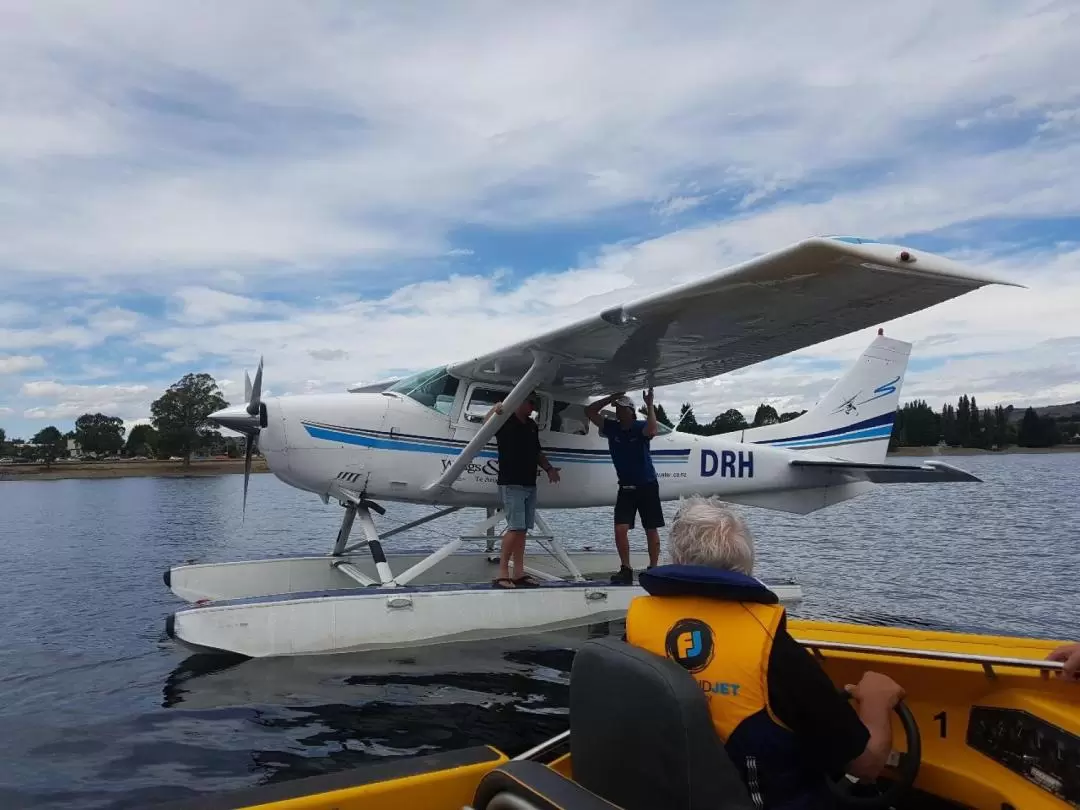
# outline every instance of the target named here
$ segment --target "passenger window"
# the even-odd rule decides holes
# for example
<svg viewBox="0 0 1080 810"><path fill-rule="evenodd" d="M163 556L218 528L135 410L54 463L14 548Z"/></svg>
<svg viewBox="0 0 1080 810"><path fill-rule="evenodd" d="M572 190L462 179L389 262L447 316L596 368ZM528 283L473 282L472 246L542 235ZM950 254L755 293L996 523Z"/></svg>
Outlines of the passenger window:
<svg viewBox="0 0 1080 810"><path fill-rule="evenodd" d="M586 415L584 406L579 404L556 401L553 407L551 430L555 432L576 435L587 435L590 423Z"/></svg>

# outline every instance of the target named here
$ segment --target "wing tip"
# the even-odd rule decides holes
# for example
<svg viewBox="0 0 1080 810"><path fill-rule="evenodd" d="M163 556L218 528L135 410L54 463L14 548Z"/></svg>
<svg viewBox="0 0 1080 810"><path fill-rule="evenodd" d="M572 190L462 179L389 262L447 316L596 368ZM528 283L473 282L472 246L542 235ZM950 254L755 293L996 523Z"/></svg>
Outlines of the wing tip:
<svg viewBox="0 0 1080 810"><path fill-rule="evenodd" d="M979 270L939 254L898 244L865 237L838 235L819 235L803 240L800 244L825 246L886 263L894 269L921 272L965 282L972 285L973 289L993 285L1016 287L1026 289L1026 285L1012 280Z"/></svg>
<svg viewBox="0 0 1080 810"><path fill-rule="evenodd" d="M923 465L939 470L947 472L952 475L958 480L983 483L982 479L968 471L942 461L934 460L926 460Z"/></svg>

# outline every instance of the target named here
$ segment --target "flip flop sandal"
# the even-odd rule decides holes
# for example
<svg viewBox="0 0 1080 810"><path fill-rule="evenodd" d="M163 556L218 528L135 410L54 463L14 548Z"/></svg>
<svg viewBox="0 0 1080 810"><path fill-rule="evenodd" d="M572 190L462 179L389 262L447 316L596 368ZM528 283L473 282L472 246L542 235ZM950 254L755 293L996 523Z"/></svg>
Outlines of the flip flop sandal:
<svg viewBox="0 0 1080 810"><path fill-rule="evenodd" d="M527 575L519 577L512 580L516 587L539 587L539 582Z"/></svg>
<svg viewBox="0 0 1080 810"><path fill-rule="evenodd" d="M509 578L499 578L492 581L493 587L501 589L514 589L517 587L514 580Z"/></svg>

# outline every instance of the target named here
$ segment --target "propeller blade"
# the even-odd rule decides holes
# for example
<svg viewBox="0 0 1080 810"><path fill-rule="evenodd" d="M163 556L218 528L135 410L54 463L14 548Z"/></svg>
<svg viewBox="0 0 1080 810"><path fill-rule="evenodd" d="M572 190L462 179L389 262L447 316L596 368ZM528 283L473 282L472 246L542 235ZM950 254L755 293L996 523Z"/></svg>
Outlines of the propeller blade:
<svg viewBox="0 0 1080 810"><path fill-rule="evenodd" d="M245 451L245 462L243 491L242 524L246 518L246 502L250 475L252 464L252 457L255 438L255 434L249 434L246 436Z"/></svg>
<svg viewBox="0 0 1080 810"><path fill-rule="evenodd" d="M248 414L254 416L258 414L261 401L261 394L263 371L263 358L260 356L260 361L246 409Z"/></svg>
<svg viewBox="0 0 1080 810"><path fill-rule="evenodd" d="M244 398L245 404L250 402L252 393L252 385L250 377L247 371L245 369L245 391Z"/></svg>

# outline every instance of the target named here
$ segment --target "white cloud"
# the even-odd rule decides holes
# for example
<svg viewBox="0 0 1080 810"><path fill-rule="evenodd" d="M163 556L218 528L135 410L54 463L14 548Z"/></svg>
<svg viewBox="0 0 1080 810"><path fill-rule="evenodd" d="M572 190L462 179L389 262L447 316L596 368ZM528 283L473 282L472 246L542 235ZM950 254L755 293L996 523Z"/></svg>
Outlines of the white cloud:
<svg viewBox="0 0 1080 810"><path fill-rule="evenodd" d="M88 319L88 324L95 334L101 337L108 337L127 334L136 330L142 322L142 317L137 313L118 307L112 307L93 313Z"/></svg>
<svg viewBox="0 0 1080 810"><path fill-rule="evenodd" d="M22 396L54 398L62 395L67 387L57 381L36 381L23 384L20 392Z"/></svg>
<svg viewBox="0 0 1080 810"><path fill-rule="evenodd" d="M206 17L165 4L104 4L56 13L43 6L7 20L0 67L20 78L2 119L15 152L0 151L0 162L13 174L0 223L0 259L20 272L123 274L229 266L262 272L361 259L370 271L378 257L445 254L447 227L459 221L521 225L543 221L572 221L628 202L686 204L688 178L752 200L816 175L869 161L924 160L926 130L989 106L1050 121L1076 106L1077 87L1046 77L1068 74L1079 22L1064 9L1038 2L1012 3L1007 12L970 1L941 6L927 0L865 14L819 6L777 14L754 3L698 4L688 16L659 7L603 3L540 9L430 6L421 14L386 6L377 14L282 2L267 14L263 5L240 2ZM72 58L57 60L49 43L60 36ZM91 160L78 172L69 171L73 154ZM875 35L862 35L872 17Z"/></svg>
<svg viewBox="0 0 1080 810"><path fill-rule="evenodd" d="M36 329L0 329L0 346L13 350L64 346L83 349L95 345L100 339L83 326Z"/></svg>
<svg viewBox="0 0 1080 810"><path fill-rule="evenodd" d="M29 356L21 355L0 355L0 374L19 374L29 370L33 370L44 367L45 363L44 358L39 355L33 355Z"/></svg>
<svg viewBox="0 0 1080 810"><path fill-rule="evenodd" d="M181 309L174 318L179 321L196 324L210 323L229 319L238 315L245 315L259 312L265 310L265 305L257 300L202 286L185 286L174 291L173 296L180 301Z"/></svg>
<svg viewBox="0 0 1080 810"><path fill-rule="evenodd" d="M72 421L82 414L99 412L125 419L141 419L149 415L149 403L163 391L145 384L98 385L94 386L61 383L54 380L26 382L19 393L23 397L37 401L52 400L47 404L41 404L25 409L23 413L24 418L32 420L57 420Z"/></svg>
<svg viewBox="0 0 1080 810"><path fill-rule="evenodd" d="M21 324L33 317L34 312L31 307L23 303L15 301L4 301L0 300L0 325L9 326L17 324Z"/></svg>

